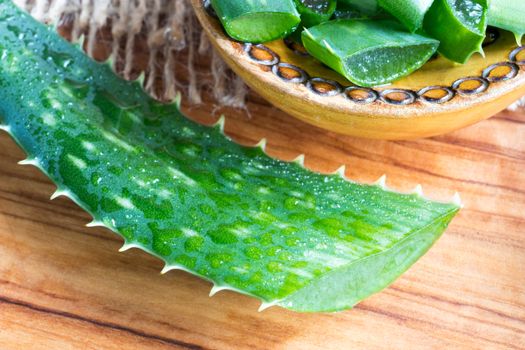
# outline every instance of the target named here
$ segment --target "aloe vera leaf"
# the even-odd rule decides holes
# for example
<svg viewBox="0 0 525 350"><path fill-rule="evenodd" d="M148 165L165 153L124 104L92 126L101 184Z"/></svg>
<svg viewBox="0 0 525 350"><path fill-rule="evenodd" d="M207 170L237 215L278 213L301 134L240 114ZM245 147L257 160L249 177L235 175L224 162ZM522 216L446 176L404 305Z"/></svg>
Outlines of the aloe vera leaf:
<svg viewBox="0 0 525 350"><path fill-rule="evenodd" d="M301 20L300 16L296 8L293 0L211 0L211 4L229 36L239 41L255 43L266 42L285 37L293 32L298 26Z"/></svg>
<svg viewBox="0 0 525 350"><path fill-rule="evenodd" d="M379 5L394 16L412 32L415 32L422 27L424 18L426 13L432 4L434 0L378 0Z"/></svg>
<svg viewBox="0 0 525 350"><path fill-rule="evenodd" d="M146 95L137 82L127 82L114 75L109 66L92 61L78 49L4 0L0 1L0 123L28 155L24 163L36 166L58 186L55 195L66 195L93 216L92 226L104 226L125 238L123 249L139 248L162 259L166 265L164 271L182 269L213 282L212 292L229 289L263 299L263 306L276 305L299 311L334 311L349 308L367 296L385 287L424 253L439 237L459 209L458 202L440 203L425 199L419 190L412 194L401 194L387 190L382 182L372 185L359 184L346 180L341 174L323 175L304 169L299 158L296 162L284 162L267 157L262 144L254 148L240 146L225 137L220 126L211 128L194 123L181 114L176 104L160 104Z"/></svg>
<svg viewBox="0 0 525 350"><path fill-rule="evenodd" d="M510 31L514 33L518 44L521 44L521 39L525 33L525 1L521 0L489 0L488 21L489 25Z"/></svg>
<svg viewBox="0 0 525 350"><path fill-rule="evenodd" d="M306 28L317 25L324 22L329 20L333 14L336 8L337 0L295 0L295 4L297 9L300 14L301 18L301 25Z"/></svg>
<svg viewBox="0 0 525 350"><path fill-rule="evenodd" d="M338 72L354 83L363 86L373 86L387 84L411 73L422 66L435 52L439 44L436 40L419 35L408 33L399 23L388 20L348 20L344 19L327 22L303 31L302 38L305 48L311 55Z"/></svg>
<svg viewBox="0 0 525 350"><path fill-rule="evenodd" d="M431 7L428 11L424 21L424 30L431 36L440 41L440 45L438 50L442 55L451 60L460 63L466 63L471 56L477 52L483 53L482 44L485 38L485 34L487 25L487 12L488 6L486 0L435 0Z"/></svg>

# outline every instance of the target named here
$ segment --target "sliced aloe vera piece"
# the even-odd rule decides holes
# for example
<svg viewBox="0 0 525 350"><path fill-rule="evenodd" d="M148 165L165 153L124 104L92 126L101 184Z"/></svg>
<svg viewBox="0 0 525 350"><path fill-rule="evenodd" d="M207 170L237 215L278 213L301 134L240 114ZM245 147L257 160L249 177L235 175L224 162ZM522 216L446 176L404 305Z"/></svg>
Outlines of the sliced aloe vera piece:
<svg viewBox="0 0 525 350"><path fill-rule="evenodd" d="M288 37L298 43L301 43L301 34L303 29L311 27L327 21L332 17L336 8L337 0L295 0L297 9L301 16L301 24L294 33L293 33Z"/></svg>
<svg viewBox="0 0 525 350"><path fill-rule="evenodd" d="M377 0L337 0L337 7L341 10L352 11L356 11L363 15L370 16L374 16L381 12L380 8Z"/></svg>
<svg viewBox="0 0 525 350"><path fill-rule="evenodd" d="M304 31L302 35L303 44L310 54L344 76L353 83L363 86L373 86L387 84L411 73L422 66L435 52L439 44L438 41L420 35L408 33L401 25L396 22L388 20L349 20L343 19L327 22Z"/></svg>
<svg viewBox="0 0 525 350"><path fill-rule="evenodd" d="M460 63L465 63L474 53L478 52L483 53L482 44L485 38L485 34L487 25L487 10L488 6L486 0L435 0L433 4L427 13L424 22L424 28L427 33L440 41L439 53L451 60Z"/></svg>
<svg viewBox="0 0 525 350"><path fill-rule="evenodd" d="M378 0L378 4L394 16L412 32L415 32L422 27L425 15L432 4L434 0Z"/></svg>
<svg viewBox="0 0 525 350"><path fill-rule="evenodd" d="M489 25L510 31L514 33L518 44L521 44L521 39L525 33L525 0L490 0L489 2L488 21Z"/></svg>
<svg viewBox="0 0 525 350"><path fill-rule="evenodd" d="M301 20L300 16L295 7L294 0L211 0L211 4L229 36L239 41L255 43L266 42L281 38L286 36L293 32L297 27Z"/></svg>
<svg viewBox="0 0 525 350"><path fill-rule="evenodd" d="M376 0L356 1L358 0L349 0L345 1L337 1L336 11L334 12L333 19L392 19L392 16L383 9L379 7Z"/></svg>
<svg viewBox="0 0 525 350"><path fill-rule="evenodd" d="M301 25L306 28L317 25L324 22L329 20L333 14L336 8L337 0L295 0L296 7L301 17Z"/></svg>
<svg viewBox="0 0 525 350"><path fill-rule="evenodd" d="M335 11L332 19L364 19L368 18L368 16L363 14L360 12L354 9L350 8L340 7L338 6Z"/></svg>
<svg viewBox="0 0 525 350"><path fill-rule="evenodd" d="M23 164L35 165L57 185L56 195L68 196L93 216L92 226L104 226L125 238L124 248L140 248L162 259L166 265L165 270L182 269L215 283L212 293L225 288L262 298L264 306L277 305L300 311L329 311L346 309L389 284L423 254L439 237L459 208L457 203L437 203L423 198L419 190L412 194L400 194L385 189L384 182L367 186L348 181L341 174L321 175L303 168L301 160L289 163L270 158L264 152L264 143L254 148L239 146L224 136L220 125L214 128L199 125L185 118L176 104L162 105L146 95L137 82L127 82L114 75L109 66L92 61L78 49L4 0L0 2L0 124L28 154Z"/></svg>

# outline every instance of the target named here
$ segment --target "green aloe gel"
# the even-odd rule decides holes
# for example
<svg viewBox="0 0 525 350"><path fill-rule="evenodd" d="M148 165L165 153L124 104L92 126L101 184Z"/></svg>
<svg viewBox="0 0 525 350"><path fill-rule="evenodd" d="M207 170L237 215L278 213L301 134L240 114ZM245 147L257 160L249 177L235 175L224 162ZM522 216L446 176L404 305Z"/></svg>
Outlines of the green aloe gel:
<svg viewBox="0 0 525 350"><path fill-rule="evenodd" d="M399 23L389 20L366 20L342 19L327 22L303 31L302 38L304 46L310 54L344 76L353 83L363 86L373 86L386 84L409 74L422 66L435 52L439 44L436 40L407 32Z"/></svg>

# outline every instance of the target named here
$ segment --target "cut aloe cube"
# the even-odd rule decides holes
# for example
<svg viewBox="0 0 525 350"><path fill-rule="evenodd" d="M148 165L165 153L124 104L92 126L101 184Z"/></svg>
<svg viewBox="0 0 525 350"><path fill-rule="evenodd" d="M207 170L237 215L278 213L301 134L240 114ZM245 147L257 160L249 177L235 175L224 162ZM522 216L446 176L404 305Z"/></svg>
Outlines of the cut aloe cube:
<svg viewBox="0 0 525 350"><path fill-rule="evenodd" d="M365 0L367 1L349 0L343 1L339 0L337 3L336 10L333 15L333 19L391 19L392 17L390 14L380 7L378 5L376 0Z"/></svg>
<svg viewBox="0 0 525 350"><path fill-rule="evenodd" d="M378 0L379 5L394 16L412 32L416 31L422 27L425 15L432 4L434 0Z"/></svg>
<svg viewBox="0 0 525 350"><path fill-rule="evenodd" d="M310 54L344 76L353 83L363 86L373 86L387 84L411 73L422 66L435 52L439 44L436 40L419 35L408 33L399 23L388 20L353 20L344 19L327 22L304 31L302 35L303 44Z"/></svg>
<svg viewBox="0 0 525 350"><path fill-rule="evenodd" d="M378 14L381 10L378 4L377 0L337 0L337 7L342 10L349 10L356 11L363 15L370 16L374 16Z"/></svg>
<svg viewBox="0 0 525 350"><path fill-rule="evenodd" d="M513 32L515 35L519 45L522 37L525 33L525 0L491 0L489 3L488 19L489 25L507 30Z"/></svg>
<svg viewBox="0 0 525 350"><path fill-rule="evenodd" d="M336 0L295 0L296 7L299 12L301 16L302 24L306 28L314 26L329 20L335 11L337 2Z"/></svg>
<svg viewBox="0 0 525 350"><path fill-rule="evenodd" d="M487 10L488 6L486 0L436 0L428 11L424 21L424 28L427 33L441 42L438 50L442 55L451 60L460 63L465 63L474 53L478 52L482 53L482 44L485 38L487 22Z"/></svg>
<svg viewBox="0 0 525 350"><path fill-rule="evenodd" d="M211 4L229 36L237 40L245 42L257 43L270 41L287 36L295 30L301 21L300 15L297 11L293 0L211 0Z"/></svg>

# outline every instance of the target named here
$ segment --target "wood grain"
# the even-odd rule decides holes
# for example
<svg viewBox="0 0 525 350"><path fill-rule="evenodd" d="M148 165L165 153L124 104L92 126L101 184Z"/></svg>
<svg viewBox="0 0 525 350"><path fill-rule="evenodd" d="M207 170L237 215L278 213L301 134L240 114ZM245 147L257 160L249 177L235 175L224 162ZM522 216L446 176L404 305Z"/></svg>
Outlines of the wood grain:
<svg viewBox="0 0 525 350"><path fill-rule="evenodd" d="M222 113L227 114L226 133L239 142L251 145L266 136L270 155L290 160L300 153L306 153L306 166L327 173L346 163L349 178L370 183L385 173L389 175L388 186L405 191L420 182L428 196L445 199L460 190L466 206L437 244L412 268L390 287L349 311L335 314L299 314L276 308L258 314L256 299L224 291L212 298L208 297L210 284L180 271L161 276L162 262L139 251L117 252L122 240L107 230L84 228L90 217L67 199L47 200L55 187L34 168L15 165L24 155L4 132L0 137L0 349L350 349L524 349L525 339L525 112L509 112L452 134L425 140L392 142L357 139L321 130L292 118L263 102L256 96L250 96L251 117L239 110L216 110L211 103L186 110L195 120L210 124Z"/></svg>

